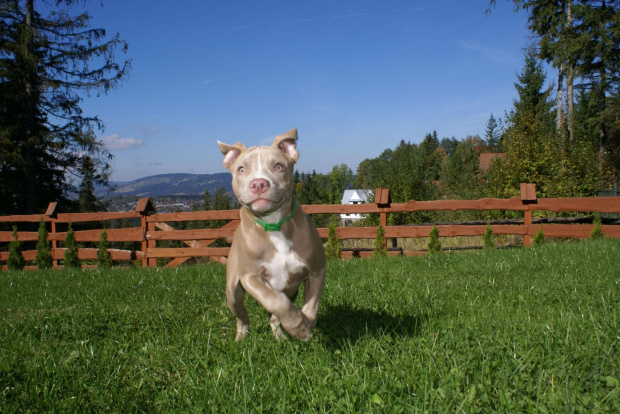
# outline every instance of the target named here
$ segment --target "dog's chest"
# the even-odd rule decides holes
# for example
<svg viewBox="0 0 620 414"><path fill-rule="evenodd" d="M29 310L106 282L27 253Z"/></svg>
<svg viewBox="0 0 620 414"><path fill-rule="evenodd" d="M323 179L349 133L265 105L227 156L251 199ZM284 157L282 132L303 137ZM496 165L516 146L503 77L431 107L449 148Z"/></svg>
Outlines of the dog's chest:
<svg viewBox="0 0 620 414"><path fill-rule="evenodd" d="M261 272L266 281L276 290L283 291L290 287L291 279L295 276L303 273L307 266L291 248L292 244L290 240L286 239L280 232L269 233L269 237L274 247L274 251L272 256L268 260L261 263ZM297 285L301 281L295 281Z"/></svg>

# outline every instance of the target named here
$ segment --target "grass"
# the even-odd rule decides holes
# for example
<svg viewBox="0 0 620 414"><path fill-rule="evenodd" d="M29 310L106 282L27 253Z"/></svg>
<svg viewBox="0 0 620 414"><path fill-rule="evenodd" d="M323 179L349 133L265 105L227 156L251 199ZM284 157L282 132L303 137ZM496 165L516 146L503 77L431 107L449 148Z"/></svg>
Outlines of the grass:
<svg viewBox="0 0 620 414"><path fill-rule="evenodd" d="M620 240L602 240L518 249L481 251L420 257L330 261L315 337L308 344L292 340L277 342L271 336L266 313L252 298L247 301L252 320L251 333L246 342L234 343L234 321L225 304L223 265L200 265L171 269L133 269L0 272L0 412L492 412L620 412Z"/></svg>

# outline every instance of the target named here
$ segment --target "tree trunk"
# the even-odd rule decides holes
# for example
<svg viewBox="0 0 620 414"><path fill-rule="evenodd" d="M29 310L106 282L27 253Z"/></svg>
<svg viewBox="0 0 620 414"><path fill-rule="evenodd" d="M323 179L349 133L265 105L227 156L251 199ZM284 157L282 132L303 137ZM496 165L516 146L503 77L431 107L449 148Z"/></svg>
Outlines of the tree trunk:
<svg viewBox="0 0 620 414"><path fill-rule="evenodd" d="M563 95L564 73L564 62L561 62L558 71L557 99L557 111L556 124L560 139L560 153L565 153L565 133L563 105Z"/></svg>
<svg viewBox="0 0 620 414"><path fill-rule="evenodd" d="M27 102L27 106L25 117L24 155L26 167L25 180L26 214L35 214L37 209L38 202L37 197L36 172L36 147L35 132L37 103L36 100L36 85L35 80L37 75L36 68L36 62L34 58L34 8L33 4L34 0L26 0L25 35L23 56L25 63L25 90Z"/></svg>
<svg viewBox="0 0 620 414"><path fill-rule="evenodd" d="M606 143L607 139L606 132L605 114L606 106L607 78L606 74L607 68L607 53L605 44L606 40L605 23L602 22L600 30L601 31L600 44L600 53L601 65L600 69L599 102L600 119L599 120L599 152L598 156L599 170L602 175L604 166L604 161L606 150ZM601 14L605 13L606 5L605 0L603 0L601 7Z"/></svg>
<svg viewBox="0 0 620 414"><path fill-rule="evenodd" d="M574 72L575 65L572 58L569 57L566 67L566 77L567 99L567 106L568 140L569 144L574 138L574 99L573 94ZM569 34L572 32L573 23L572 10L572 0L569 0L567 4L567 27Z"/></svg>

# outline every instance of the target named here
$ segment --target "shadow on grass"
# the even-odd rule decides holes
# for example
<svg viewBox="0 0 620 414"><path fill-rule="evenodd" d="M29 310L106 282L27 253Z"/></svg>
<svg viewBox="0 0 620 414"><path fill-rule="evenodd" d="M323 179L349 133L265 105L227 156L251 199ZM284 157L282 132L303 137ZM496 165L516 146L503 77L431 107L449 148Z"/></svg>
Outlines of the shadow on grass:
<svg viewBox="0 0 620 414"><path fill-rule="evenodd" d="M363 338L372 337L377 338L387 335L394 337L413 337L418 335L421 327L428 319L428 315L414 315L400 314L394 315L382 310L359 308L344 305L328 306L319 313L318 329L327 339L328 346L335 348L340 348L347 342L354 343Z"/></svg>

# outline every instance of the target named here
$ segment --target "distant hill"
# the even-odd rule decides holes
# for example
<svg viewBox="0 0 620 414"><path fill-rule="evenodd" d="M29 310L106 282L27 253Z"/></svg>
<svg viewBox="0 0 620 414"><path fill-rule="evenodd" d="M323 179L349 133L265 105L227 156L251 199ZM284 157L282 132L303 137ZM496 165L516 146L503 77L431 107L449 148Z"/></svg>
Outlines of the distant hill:
<svg viewBox="0 0 620 414"><path fill-rule="evenodd" d="M230 173L204 174L192 174L178 173L176 174L163 174L150 176L127 182L115 182L111 183L113 190L111 193L108 188L95 188L95 195L99 198L109 198L125 196L152 197L182 195L203 195L206 189L212 193L223 187L228 193L232 193L231 178Z"/></svg>

